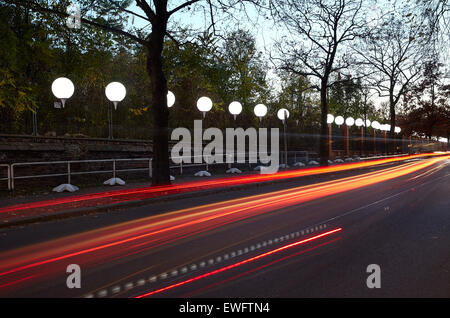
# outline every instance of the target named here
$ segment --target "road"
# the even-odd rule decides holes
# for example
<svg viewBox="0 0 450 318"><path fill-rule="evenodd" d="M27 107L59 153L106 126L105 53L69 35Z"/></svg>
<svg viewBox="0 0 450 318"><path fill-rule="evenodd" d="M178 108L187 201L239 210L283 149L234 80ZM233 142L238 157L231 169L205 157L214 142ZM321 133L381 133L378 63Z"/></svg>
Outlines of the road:
<svg viewBox="0 0 450 318"><path fill-rule="evenodd" d="M162 202L118 211L1 230L0 261L0 296L5 297L281 297L450 297L450 158L446 157L417 159L358 170L300 180L230 192L217 191L217 195ZM81 289L69 289L66 285L68 264L78 264L81 269ZM378 264L381 270L381 288L369 289L366 283L369 264Z"/></svg>

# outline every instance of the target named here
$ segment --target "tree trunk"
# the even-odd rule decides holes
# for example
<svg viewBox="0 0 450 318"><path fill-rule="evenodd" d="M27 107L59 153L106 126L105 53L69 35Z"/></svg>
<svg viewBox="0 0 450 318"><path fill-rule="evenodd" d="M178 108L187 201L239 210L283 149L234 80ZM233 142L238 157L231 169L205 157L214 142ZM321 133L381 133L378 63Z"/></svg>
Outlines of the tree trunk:
<svg viewBox="0 0 450 318"><path fill-rule="evenodd" d="M160 31L154 27L148 47L147 66L147 71L151 80L152 101L153 127L153 149L152 172L152 185L161 185L170 184L169 164L168 121L169 114L167 104L167 82L163 70L162 53L165 30L162 26Z"/></svg>
<svg viewBox="0 0 450 318"><path fill-rule="evenodd" d="M390 109L390 128L388 144L388 152L395 153L395 141L394 143L395 137L395 132L396 118L395 105L393 93L393 87L390 92L390 99L389 103Z"/></svg>
<svg viewBox="0 0 450 318"><path fill-rule="evenodd" d="M322 81L320 90L321 110L321 121L320 144L320 154L319 152L320 159L320 165L328 165L328 160L330 155L328 142L329 142L328 134L327 113L328 115L327 94L327 84Z"/></svg>

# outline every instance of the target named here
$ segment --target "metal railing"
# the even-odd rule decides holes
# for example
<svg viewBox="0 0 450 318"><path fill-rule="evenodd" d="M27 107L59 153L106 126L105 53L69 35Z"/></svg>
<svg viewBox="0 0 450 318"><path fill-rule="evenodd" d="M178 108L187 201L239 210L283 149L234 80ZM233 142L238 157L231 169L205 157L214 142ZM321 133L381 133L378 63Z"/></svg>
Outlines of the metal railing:
<svg viewBox="0 0 450 318"><path fill-rule="evenodd" d="M0 167L5 167L7 171L7 178L0 178L0 181L7 181L8 189L9 190L11 190L11 168L9 164L0 164Z"/></svg>
<svg viewBox="0 0 450 318"><path fill-rule="evenodd" d="M107 159L85 160L57 161L35 162L14 163L10 165L6 164L0 164L0 167L5 167L7 170L7 178L0 178L0 181L8 181L8 190L14 190L16 185L16 180L43 178L67 176L67 184L71 184L72 176L80 175L101 174L112 173L114 179L118 172L125 172L148 171L148 176L152 178L152 158L124 158L122 159ZM18 175L17 172L18 168L22 167L39 166L50 166L54 167L60 165L65 167L64 172L36 174ZM90 170L74 171L73 167L75 164L92 163L108 163L110 162L113 168L104 170ZM209 162L209 160L202 161L202 163L183 163L182 160L179 164L170 166L171 169L176 168L180 168L180 175L183 174L183 169L187 167L202 166L208 171L210 165L217 164L227 164L225 159L223 163ZM117 169L117 162L124 162L126 161L130 162L137 161L149 162L145 168L137 168ZM174 157L170 159L180 159L184 157ZM203 155L202 158L206 158Z"/></svg>
<svg viewBox="0 0 450 318"><path fill-rule="evenodd" d="M149 171L149 177L151 177L152 165L152 158L127 158L123 159L108 159L86 160L61 161L39 162L15 163L10 165L9 182L9 190L15 190L15 180L37 178L55 177L62 176L67 176L67 183L71 184L71 177L77 175L112 173L114 178L115 178L117 172L145 171ZM66 172L62 173L57 173L25 175L16 176L16 168L27 166L35 166L37 165L66 165ZM73 171L72 168L74 164L87 163L101 163L104 162L112 162L112 170L100 170L78 171ZM116 162L122 162L124 161L144 161L148 162L148 167L143 168L116 169Z"/></svg>
<svg viewBox="0 0 450 318"><path fill-rule="evenodd" d="M83 175L101 174L112 173L114 179L118 172L125 172L148 171L148 176L152 178L152 158L125 158L123 159L106 159L84 160L57 161L35 162L28 162L8 164L0 164L0 168L3 167L7 169L7 178L1 177L0 181L7 181L8 185L8 190L14 190L16 185L16 180L67 176L67 184L71 184L72 176ZM185 163L181 160L180 163L170 166L170 169L179 169L179 174L182 175L185 168L192 167L205 166L205 170L208 171L211 165L226 165L231 168L232 163L228 163L226 159L233 155L227 154L216 154L215 157L223 155L222 162L211 162L210 158L213 156L190 156L191 160L200 157L202 158L201 163L197 162ZM62 168L53 173L49 173L18 175L18 168L37 166L50 166L54 170L59 164ZM79 164L88 164L90 163L111 163L111 169L95 170L74 170L74 165ZM310 159L310 153L306 151L288 151L289 157L294 159L295 162L300 159L306 162ZM149 163L145 167L117 169L117 162L132 162L141 161ZM244 162L236 162L233 164L248 164L250 167L252 163L249 158L258 158L258 154L250 153L236 153L233 158L238 158L239 155L244 155ZM172 162L176 159L183 159L182 155L181 157L171 157ZM279 154L283 158L283 153L281 150Z"/></svg>

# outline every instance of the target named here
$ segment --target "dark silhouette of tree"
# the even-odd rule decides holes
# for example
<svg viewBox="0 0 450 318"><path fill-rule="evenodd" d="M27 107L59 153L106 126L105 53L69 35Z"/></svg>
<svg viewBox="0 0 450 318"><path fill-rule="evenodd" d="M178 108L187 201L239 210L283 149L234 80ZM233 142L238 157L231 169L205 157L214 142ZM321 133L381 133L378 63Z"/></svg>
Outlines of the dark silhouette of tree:
<svg viewBox="0 0 450 318"><path fill-rule="evenodd" d="M329 157L327 120L328 107L327 96L327 90L333 84L330 77L333 73L342 72L350 67L353 63L346 53L346 45L365 34L365 20L362 13L362 1L356 0L333 0L329 1L317 0L308 0L302 1L292 0L274 1L270 2L271 11L275 21L284 27L290 35L276 42L276 47L279 57L273 57L283 70L302 76L311 77L312 87L320 92L321 114L320 159L322 165L327 165Z"/></svg>
<svg viewBox="0 0 450 318"><path fill-rule="evenodd" d="M362 63L367 65L367 80L373 88L377 90L380 97L387 97L388 101L390 124L390 138L395 138L396 114L396 108L402 98L411 88L414 83L420 76L424 58L426 55L425 45L423 40L426 36L422 29L418 26L407 22L400 19L394 15L389 15L378 26L371 29L371 33L362 40L360 45L353 47L363 61Z"/></svg>
<svg viewBox="0 0 450 318"><path fill-rule="evenodd" d="M448 98L450 95L450 85L443 85L443 75L441 71L442 65L435 58L425 64L422 78L411 89L405 97L405 105L406 115L405 122L409 127L410 131L425 135L429 140L433 136L443 137L448 135L450 128L449 114L450 108L448 102Z"/></svg>
<svg viewBox="0 0 450 318"><path fill-rule="evenodd" d="M175 37L168 28L169 20L179 12L189 10L195 5L203 6L209 13L211 20L211 28L215 28L214 9L227 7L225 3L219 2L215 6L211 0L198 0L180 1L169 7L169 0L108 0L80 0L75 2L81 6L81 25L87 25L99 28L129 39L139 44L147 50L146 68L151 81L152 102L151 107L153 122L153 150L152 183L158 185L170 183L169 166L168 123L167 94L167 80L163 68L163 50L165 37L169 38L176 42ZM63 17L70 17L65 8L70 2L62 1L52 6L45 1L35 0L3 0L7 3L23 7L33 11L53 14ZM127 31L116 23L111 23L112 19L108 18L122 13L126 13L149 23L151 30L147 33L141 30ZM128 9L129 5L134 2L145 14L140 14ZM96 11L97 15L88 14L92 11Z"/></svg>

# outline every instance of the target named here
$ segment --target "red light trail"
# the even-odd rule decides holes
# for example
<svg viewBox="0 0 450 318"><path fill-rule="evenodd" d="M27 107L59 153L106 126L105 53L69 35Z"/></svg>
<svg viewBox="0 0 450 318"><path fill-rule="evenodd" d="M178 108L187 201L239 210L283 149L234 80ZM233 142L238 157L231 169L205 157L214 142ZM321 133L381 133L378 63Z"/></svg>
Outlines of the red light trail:
<svg viewBox="0 0 450 318"><path fill-rule="evenodd" d="M54 199L13 205L0 208L0 218L11 217L10 212L21 213L26 216L27 211L45 208L51 212L71 208L77 208L89 206L99 206L139 200L155 197L178 193L197 191L204 189L227 187L251 183L262 182L328 173L367 167L421 157L443 156L441 154L428 153L424 154L420 154L404 156L353 163L347 163L334 166L307 168L279 172L274 174L263 174L246 176L230 177L180 183L166 186L148 187L109 191Z"/></svg>
<svg viewBox="0 0 450 318"><path fill-rule="evenodd" d="M138 253L149 252L153 249L169 243L175 243L184 238L270 212L316 199L356 189L389 180L415 172L450 158L450 156L445 156L422 161L416 161L355 176L324 182L245 197L183 209L130 221L48 241L0 253L0 286L4 286L12 281L18 281L24 277L37 276L29 281L54 274L56 264L61 267L61 261L69 259L74 260L81 265L90 265L98 263L105 263L111 260Z"/></svg>
<svg viewBox="0 0 450 318"><path fill-rule="evenodd" d="M137 296L135 298L142 298L146 297L169 290L177 287L185 285L204 278L218 274L223 272L249 263L285 250L294 247L316 240L323 237L328 236L334 233L340 232L343 228L338 228L300 241L295 242L261 254L228 266L212 271L178 283L170 285L166 287L150 292Z"/></svg>

